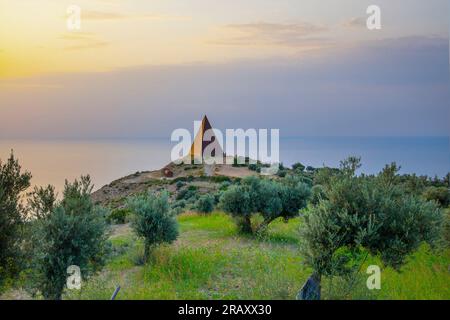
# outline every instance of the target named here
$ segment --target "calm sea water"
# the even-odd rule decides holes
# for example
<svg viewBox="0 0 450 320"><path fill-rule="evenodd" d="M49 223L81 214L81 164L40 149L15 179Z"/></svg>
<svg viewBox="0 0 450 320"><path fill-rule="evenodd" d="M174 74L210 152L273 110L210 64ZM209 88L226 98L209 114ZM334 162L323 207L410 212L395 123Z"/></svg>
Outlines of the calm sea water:
<svg viewBox="0 0 450 320"><path fill-rule="evenodd" d="M60 191L66 179L72 180L82 174L90 174L97 188L109 183L118 178L138 171L153 170L158 169L170 162L170 153L173 143L164 139L148 139L144 140L90 140L86 141L62 140L0 140L0 159L5 159L12 148L19 159L22 167L32 172L33 176L32 185L39 185L53 184ZM280 139L280 159L286 166L298 161L304 164L319 167L324 165L331 166L338 166L339 161L350 155L362 156L363 166L360 171L367 173L378 173L385 164L394 161L401 165L403 173L411 173L443 176L450 171L450 137L379 138L357 137L346 138L338 137L306 137Z"/></svg>

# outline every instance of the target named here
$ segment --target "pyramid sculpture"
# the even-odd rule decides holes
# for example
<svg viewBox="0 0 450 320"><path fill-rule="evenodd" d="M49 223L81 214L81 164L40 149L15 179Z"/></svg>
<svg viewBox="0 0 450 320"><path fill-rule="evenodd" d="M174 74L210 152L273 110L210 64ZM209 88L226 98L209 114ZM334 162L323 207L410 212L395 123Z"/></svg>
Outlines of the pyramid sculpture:
<svg viewBox="0 0 450 320"><path fill-rule="evenodd" d="M213 132L211 138L212 139L205 139L208 141L204 141L205 134L208 130L213 129L206 115L205 115L202 120L199 130L192 144L189 155L192 162L196 159L199 161L204 162L204 152L207 146L211 144L215 144L214 149L211 155L212 157L220 156L224 156L223 150L219 142Z"/></svg>

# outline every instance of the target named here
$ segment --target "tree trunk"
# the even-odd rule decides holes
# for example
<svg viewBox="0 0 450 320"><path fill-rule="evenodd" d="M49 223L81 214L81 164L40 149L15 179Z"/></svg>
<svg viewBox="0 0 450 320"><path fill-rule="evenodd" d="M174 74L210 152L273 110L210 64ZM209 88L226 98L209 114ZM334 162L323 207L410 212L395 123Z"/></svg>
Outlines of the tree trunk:
<svg viewBox="0 0 450 320"><path fill-rule="evenodd" d="M253 232L251 224L251 221L250 216L245 216L241 218L242 220L240 224L240 229L242 233L248 234L252 234Z"/></svg>
<svg viewBox="0 0 450 320"><path fill-rule="evenodd" d="M273 218L267 218L269 219L264 219L264 220L258 227L256 231L256 233L261 233L265 231L270 223L275 219Z"/></svg>
<svg viewBox="0 0 450 320"><path fill-rule="evenodd" d="M144 263L147 263L148 261L148 260L150 253L150 245L149 243L145 243L144 248Z"/></svg>

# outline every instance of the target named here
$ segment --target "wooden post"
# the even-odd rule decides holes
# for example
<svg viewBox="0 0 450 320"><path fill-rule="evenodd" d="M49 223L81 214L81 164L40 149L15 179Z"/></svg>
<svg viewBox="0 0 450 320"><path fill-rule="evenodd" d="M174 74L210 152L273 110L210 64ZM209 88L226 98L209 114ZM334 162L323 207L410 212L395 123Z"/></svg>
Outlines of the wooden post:
<svg viewBox="0 0 450 320"><path fill-rule="evenodd" d="M321 293L320 278L317 274L313 273L307 280L299 292L297 296L297 300L320 300L321 296Z"/></svg>
<svg viewBox="0 0 450 320"><path fill-rule="evenodd" d="M116 297L121 288L120 286L117 286L112 296L111 295L111 300L115 300Z"/></svg>

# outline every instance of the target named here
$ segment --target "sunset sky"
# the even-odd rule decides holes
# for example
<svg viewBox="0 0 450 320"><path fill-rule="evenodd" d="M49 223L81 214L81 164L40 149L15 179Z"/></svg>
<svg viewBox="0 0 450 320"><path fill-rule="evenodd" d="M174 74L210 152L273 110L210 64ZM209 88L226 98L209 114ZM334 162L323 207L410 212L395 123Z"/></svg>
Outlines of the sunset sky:
<svg viewBox="0 0 450 320"><path fill-rule="evenodd" d="M446 0L419 1L309 0L232 0L222 1L200 0L70 0L0 0L0 138L60 138L167 137L174 128L189 127L205 113L218 128L282 128L282 136L305 135L448 135L450 119L449 44L449 6ZM373 4L380 5L382 12L382 30L370 31L365 26L367 6ZM81 31L71 31L66 28L66 9L71 3L81 7Z"/></svg>

